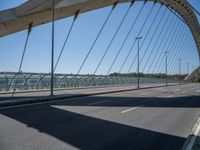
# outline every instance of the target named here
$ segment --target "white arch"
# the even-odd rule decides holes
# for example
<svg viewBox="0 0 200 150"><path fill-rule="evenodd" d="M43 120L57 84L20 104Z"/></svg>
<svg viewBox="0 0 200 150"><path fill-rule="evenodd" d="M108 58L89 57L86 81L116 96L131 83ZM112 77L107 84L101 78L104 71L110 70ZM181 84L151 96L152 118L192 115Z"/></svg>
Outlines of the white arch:
<svg viewBox="0 0 200 150"><path fill-rule="evenodd" d="M0 37L8 35L28 28L29 24L33 22L33 27L46 23L51 22L51 0L30 0L15 8L10 9L2 11L0 11ZM116 0L74 0L55 0L56 8L56 17L55 15L56 20L70 16L74 15L74 14L78 9L82 13L100 8L112 5ZM155 1L163 4L168 6L179 14L183 19L186 23L190 29L194 38L200 56L200 26L198 21L193 11L186 0L144 0L146 1ZM129 2L131 0L119 0L119 3Z"/></svg>

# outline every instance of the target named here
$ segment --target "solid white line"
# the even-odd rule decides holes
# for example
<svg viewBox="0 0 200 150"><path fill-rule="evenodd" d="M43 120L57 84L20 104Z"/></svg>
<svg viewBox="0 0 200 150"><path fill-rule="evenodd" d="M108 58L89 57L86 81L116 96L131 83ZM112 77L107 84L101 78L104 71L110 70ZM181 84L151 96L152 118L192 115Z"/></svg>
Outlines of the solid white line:
<svg viewBox="0 0 200 150"><path fill-rule="evenodd" d="M90 103L87 105L94 105L104 103L109 101L111 100L105 100L101 101Z"/></svg>
<svg viewBox="0 0 200 150"><path fill-rule="evenodd" d="M192 148L195 142L199 132L200 132L200 117L195 125L195 126L193 130L193 135L191 139L190 140L189 144L187 145L186 150L192 150Z"/></svg>
<svg viewBox="0 0 200 150"><path fill-rule="evenodd" d="M120 113L125 113L136 109L141 107L145 105L141 105L139 106L125 110Z"/></svg>

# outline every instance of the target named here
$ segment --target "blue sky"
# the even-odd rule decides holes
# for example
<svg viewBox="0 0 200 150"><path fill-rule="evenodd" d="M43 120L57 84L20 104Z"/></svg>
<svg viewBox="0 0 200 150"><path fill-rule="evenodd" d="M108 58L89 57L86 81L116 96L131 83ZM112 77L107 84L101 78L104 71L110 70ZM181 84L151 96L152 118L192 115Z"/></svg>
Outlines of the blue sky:
<svg viewBox="0 0 200 150"><path fill-rule="evenodd" d="M56 72L67 73L76 73L79 67L97 34L102 24L110 10L110 6L106 8L100 9L82 14L78 18L73 29L63 54L57 68ZM22 71L27 72L49 72L50 70L51 37L51 23L33 28L28 45L27 50L22 68ZM129 4L120 4L114 11L110 19L87 61L82 69L81 73L92 73L96 67L107 46L122 18ZM1 53L0 58L1 61L0 66L0 71L17 71L19 66L27 31L22 31L11 35L0 38L0 49ZM102 74L106 73L114 58L133 21L142 5L142 2L136 2L132 8L121 29L98 71L97 74ZM112 72L118 71L126 56L136 35L139 31L153 4L148 2L145 7L130 36L114 66L113 67ZM55 58L56 60L60 51L69 28L72 21L72 17L69 17L55 22ZM191 34L185 26L185 33L188 37L185 41L185 47L180 47L177 51L185 51L185 53L182 57L182 65L184 65L188 62L190 62L190 69L198 64L198 59L195 46L191 41ZM4 0L0 0L0 10L1 10L17 6L24 2L24 0L14 0L10 1ZM158 18L152 28L152 33L147 38L141 50L141 57L144 53L146 47L147 48L151 36L156 28L156 24L159 24L159 19L164 11L164 8L162 8ZM152 21L160 5L156 5L144 29L140 35L144 37L148 29L148 26ZM136 44L131 54L124 67L123 72L126 72L131 64L137 50ZM167 13L174 19L173 23L179 28L181 23L173 14L168 11ZM200 1L196 0L190 0L191 4L200 11ZM150 46L145 58L149 55L158 34L162 27L159 27L155 38ZM159 52L164 50L166 47L171 48L163 43L160 48L159 44L155 46L154 55L157 49L159 48ZM170 31L165 37L171 36L170 33L176 32L174 28L170 27ZM176 72L177 65L175 64L171 72ZM163 54L159 63L163 63L164 56ZM132 71L136 71L136 64L134 64L132 70ZM184 67L183 72L186 72L186 67ZM178 62L171 62L172 65ZM149 62L146 68L149 68ZM140 66L143 67L144 63ZM167 22L170 24L173 22ZM161 37L164 37L164 33ZM187 55L191 53L191 55Z"/></svg>

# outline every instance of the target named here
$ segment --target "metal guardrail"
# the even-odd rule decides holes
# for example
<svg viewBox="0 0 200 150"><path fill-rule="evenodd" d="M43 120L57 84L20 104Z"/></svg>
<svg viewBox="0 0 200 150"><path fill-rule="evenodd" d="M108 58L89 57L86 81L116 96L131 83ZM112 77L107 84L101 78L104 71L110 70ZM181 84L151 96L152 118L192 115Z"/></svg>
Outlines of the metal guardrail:
<svg viewBox="0 0 200 150"><path fill-rule="evenodd" d="M116 76L94 75L87 75L65 74L55 74L54 79L54 87L57 88L73 88L98 86L99 87L103 86L124 85L132 85L137 84L137 78L135 77L124 77ZM50 74L42 73L41 74L37 73L27 73L19 72L21 73L11 72L1 72L0 75L0 92L14 91L35 90L40 90L48 89L50 88L50 84L51 78ZM150 84L165 83L167 79L161 78L140 78L140 84ZM169 79L167 83L178 83L180 80L173 79Z"/></svg>

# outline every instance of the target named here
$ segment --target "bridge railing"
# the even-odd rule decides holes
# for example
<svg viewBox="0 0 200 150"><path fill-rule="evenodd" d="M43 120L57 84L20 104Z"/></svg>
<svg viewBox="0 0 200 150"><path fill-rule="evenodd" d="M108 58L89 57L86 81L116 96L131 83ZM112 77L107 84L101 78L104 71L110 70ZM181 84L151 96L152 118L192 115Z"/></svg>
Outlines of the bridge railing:
<svg viewBox="0 0 200 150"><path fill-rule="evenodd" d="M65 74L55 74L54 79L54 88L70 88L99 87L110 86L131 85L136 85L137 83L137 77L124 77L120 76L92 75L85 75ZM39 90L50 89L50 84L51 78L50 74L44 74L46 73L41 74L33 73L13 73L15 72L10 73L2 72L4 73L0 73L0 92L13 91L35 90ZM140 80L140 84L163 84L167 81L166 80L165 78L150 78L141 77ZM177 79L168 79L168 83L177 83L180 81Z"/></svg>

